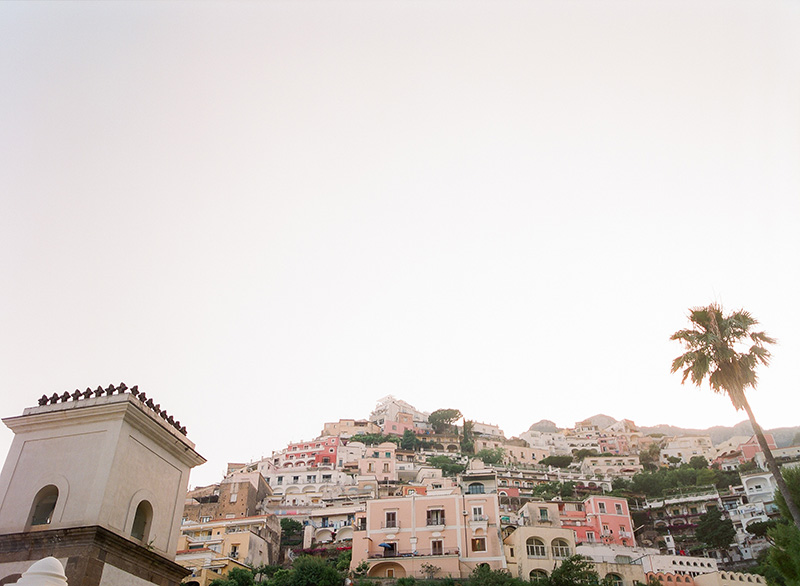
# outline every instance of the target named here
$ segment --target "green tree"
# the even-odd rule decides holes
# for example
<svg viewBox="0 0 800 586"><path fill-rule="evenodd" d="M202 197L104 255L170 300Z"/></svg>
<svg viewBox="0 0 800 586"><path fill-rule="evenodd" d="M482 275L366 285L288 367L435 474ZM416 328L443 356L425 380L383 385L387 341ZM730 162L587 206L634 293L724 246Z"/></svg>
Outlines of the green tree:
<svg viewBox="0 0 800 586"><path fill-rule="evenodd" d="M444 476L454 476L463 472L466 468L466 466L455 461L451 458L447 456L442 455L440 456L429 456L427 460L427 464L443 471Z"/></svg>
<svg viewBox="0 0 800 586"><path fill-rule="evenodd" d="M560 484L559 495L563 498L571 498L575 497L575 493L576 483L572 481L566 481Z"/></svg>
<svg viewBox="0 0 800 586"><path fill-rule="evenodd" d="M792 524L780 523L767 532L773 544L768 553L768 562L782 577L786 586L800 586L800 530Z"/></svg>
<svg viewBox="0 0 800 586"><path fill-rule="evenodd" d="M768 531L777 525L777 521L771 519L767 521L762 521L750 523L747 525L746 530L749 533L758 537L766 537Z"/></svg>
<svg viewBox="0 0 800 586"><path fill-rule="evenodd" d="M703 456L692 456L689 461L688 465L692 468L697 469L695 470L707 469L709 468L709 464L707 459Z"/></svg>
<svg viewBox="0 0 800 586"><path fill-rule="evenodd" d="M412 430L406 429L404 432L400 442L400 448L407 450L416 450L421 446L421 441Z"/></svg>
<svg viewBox="0 0 800 586"><path fill-rule="evenodd" d="M233 568L228 573L225 579L215 579L211 581L209 586L254 586L255 582L253 573L251 570L239 568Z"/></svg>
<svg viewBox="0 0 800 586"><path fill-rule="evenodd" d="M730 519L723 518L722 512L717 509L711 509L700 516L695 532L696 538L711 548L720 549L725 549L734 541L736 532Z"/></svg>
<svg viewBox="0 0 800 586"><path fill-rule="evenodd" d="M481 564L474 569L466 583L469 586L516 586L529 585L529 582L520 580L513 577L506 569L493 570L486 564Z"/></svg>
<svg viewBox="0 0 800 586"><path fill-rule="evenodd" d="M301 542L303 527L302 523L294 519L285 517L280 519L281 533L281 543L284 545L295 545Z"/></svg>
<svg viewBox="0 0 800 586"><path fill-rule="evenodd" d="M394 435L385 435L378 433L373 434L359 434L352 437L350 441L357 441L365 444L366 445L375 445L386 442L391 442L399 445L401 442L401 437Z"/></svg>
<svg viewBox="0 0 800 586"><path fill-rule="evenodd" d="M332 565L321 558L313 556L302 556L294 560L288 582L288 586L340 586L344 578Z"/></svg>
<svg viewBox="0 0 800 586"><path fill-rule="evenodd" d="M440 409L430 413L428 421L433 428L435 433L440 434L445 433L451 429L453 423L462 418L461 412L457 409Z"/></svg>
<svg viewBox="0 0 800 586"><path fill-rule="evenodd" d="M600 582L598 574L594 569L594 566L590 560L580 555L575 555L566 559L556 568L552 572L549 578L549 586L597 586Z"/></svg>
<svg viewBox="0 0 800 586"><path fill-rule="evenodd" d="M474 453L474 421L464 419L462 430L462 434L460 440L460 448L463 453L471 454Z"/></svg>
<svg viewBox="0 0 800 586"><path fill-rule="evenodd" d="M643 450L639 452L639 457L640 463L644 468L646 470L654 470L658 469L660 461L660 445L654 442L650 444Z"/></svg>
<svg viewBox="0 0 800 586"><path fill-rule="evenodd" d="M717 486L718 478L719 474L714 470L706 468L706 469L697 470L696 481L697 486L713 485Z"/></svg>
<svg viewBox="0 0 800 586"><path fill-rule="evenodd" d="M781 475L787 486L790 495L795 503L800 501L800 468L796 467L788 467L783 469ZM778 507L781 514L786 520L791 520L791 514L784 495L780 492L776 490L775 497L775 502Z"/></svg>
<svg viewBox="0 0 800 586"><path fill-rule="evenodd" d="M495 465L502 464L505 456L505 451L501 446L493 449L485 449L481 450L475 454L475 457L481 460L486 464Z"/></svg>
<svg viewBox="0 0 800 586"><path fill-rule="evenodd" d="M593 449L582 448L574 451L573 456L574 461L578 462L582 461L585 457L595 457L599 455L597 451Z"/></svg>
<svg viewBox="0 0 800 586"><path fill-rule="evenodd" d="M572 456L562 455L551 455L553 456L548 456L542 459L538 464L545 466L551 466L559 468L567 468L572 462Z"/></svg>
<svg viewBox="0 0 800 586"><path fill-rule="evenodd" d="M673 360L671 372L683 371L682 383L689 379L699 387L706 378L712 390L727 395L736 410L745 409L766 460L768 468L775 479L796 527L800 530L800 511L791 496L760 426L757 422L745 394L747 387L755 388L757 381L756 368L759 363L767 367L771 354L765 346L776 341L762 331L753 331L758 321L748 312L743 310L735 311L726 316L718 303L691 309L688 317L692 327L674 333L670 339L680 341L687 351Z"/></svg>

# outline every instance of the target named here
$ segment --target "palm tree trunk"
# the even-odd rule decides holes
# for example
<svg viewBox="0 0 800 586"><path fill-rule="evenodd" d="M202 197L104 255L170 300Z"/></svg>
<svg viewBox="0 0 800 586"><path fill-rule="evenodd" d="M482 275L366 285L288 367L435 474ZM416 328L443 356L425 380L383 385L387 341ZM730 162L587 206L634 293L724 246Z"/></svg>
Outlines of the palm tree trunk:
<svg viewBox="0 0 800 586"><path fill-rule="evenodd" d="M798 529L800 529L800 511L795 503L766 440L762 429L755 418L747 400L743 394L742 399L742 405L748 415L750 421L760 446L764 454L768 469L772 473L779 490L783 497L794 522Z"/></svg>

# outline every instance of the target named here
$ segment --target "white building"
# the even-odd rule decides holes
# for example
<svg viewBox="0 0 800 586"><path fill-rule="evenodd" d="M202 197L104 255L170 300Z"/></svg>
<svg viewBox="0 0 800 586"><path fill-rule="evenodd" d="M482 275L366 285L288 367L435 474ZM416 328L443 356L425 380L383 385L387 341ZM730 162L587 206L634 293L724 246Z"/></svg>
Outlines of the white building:
<svg viewBox="0 0 800 586"><path fill-rule="evenodd" d="M716 450L709 435L703 436L682 436L669 439L660 452L661 465L670 465L670 458L677 458L682 463L689 463L692 457L697 456L702 456L710 463L716 456Z"/></svg>

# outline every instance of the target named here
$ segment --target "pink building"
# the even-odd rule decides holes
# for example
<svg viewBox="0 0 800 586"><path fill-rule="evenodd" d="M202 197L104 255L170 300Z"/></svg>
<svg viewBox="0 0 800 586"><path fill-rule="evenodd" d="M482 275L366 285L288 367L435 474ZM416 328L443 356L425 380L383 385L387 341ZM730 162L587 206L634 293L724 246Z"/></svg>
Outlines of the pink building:
<svg viewBox="0 0 800 586"><path fill-rule="evenodd" d="M754 435L746 442L740 445L740 449L742 453L743 462L749 461L753 459L757 453L761 453L762 451L756 436ZM778 449L772 434L765 433L764 436L771 451L772 450Z"/></svg>
<svg viewBox="0 0 800 586"><path fill-rule="evenodd" d="M363 560L369 563L368 577L425 577L423 565L430 565L441 568L435 577L451 576L455 578L467 577L479 564L487 564L494 569L506 568L506 564L500 539L499 506L496 494L461 494L457 492L437 491L441 494L371 500L367 502L367 509L362 520L357 517L353 540L351 568L356 568Z"/></svg>
<svg viewBox="0 0 800 586"><path fill-rule="evenodd" d="M335 466L338 449L342 443L340 437L322 437L315 440L289 444L285 450L274 458L273 464L278 467L313 467L325 465Z"/></svg>
<svg viewBox="0 0 800 586"><path fill-rule="evenodd" d="M574 530L576 544L595 542L628 546L635 546L632 523L628 506L626 499L607 496L590 496L582 502L563 502L558 504L562 527Z"/></svg>
<svg viewBox="0 0 800 586"><path fill-rule="evenodd" d="M359 474L363 476L373 476L380 482L393 481L397 481L396 462L396 455L397 445L391 442L385 442L375 446L367 446L365 452L364 457L360 458L358 462Z"/></svg>

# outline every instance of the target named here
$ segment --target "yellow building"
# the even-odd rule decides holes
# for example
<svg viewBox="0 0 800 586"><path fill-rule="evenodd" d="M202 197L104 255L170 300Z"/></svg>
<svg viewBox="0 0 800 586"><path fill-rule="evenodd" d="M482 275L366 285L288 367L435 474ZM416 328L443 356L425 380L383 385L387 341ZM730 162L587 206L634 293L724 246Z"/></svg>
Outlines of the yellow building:
<svg viewBox="0 0 800 586"><path fill-rule="evenodd" d="M211 580L223 576L234 567L256 567L260 565L277 563L280 540L280 525L274 514L242 518L218 519L203 523L186 522L182 527L178 543L176 562L192 571L192 576L185 579L183 583L193 583L193 586L206 586Z"/></svg>

